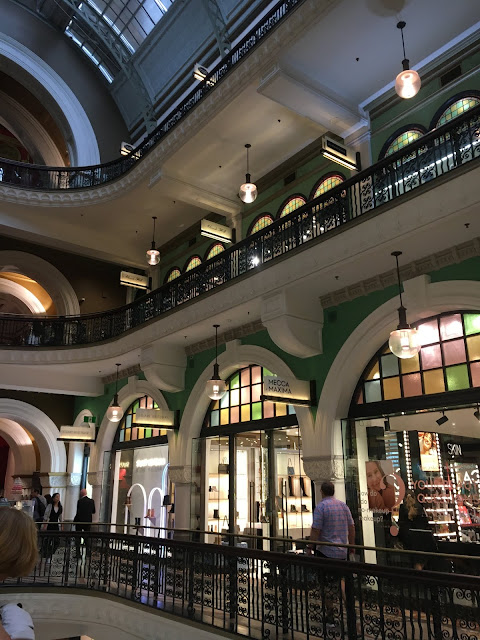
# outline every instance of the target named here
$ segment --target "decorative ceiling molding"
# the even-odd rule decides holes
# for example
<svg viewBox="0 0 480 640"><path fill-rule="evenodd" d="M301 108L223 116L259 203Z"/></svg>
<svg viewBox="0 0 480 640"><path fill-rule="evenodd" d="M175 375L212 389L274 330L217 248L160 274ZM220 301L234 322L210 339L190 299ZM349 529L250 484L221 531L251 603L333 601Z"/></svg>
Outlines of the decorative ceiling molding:
<svg viewBox="0 0 480 640"><path fill-rule="evenodd" d="M118 378L119 380L131 377L141 372L141 368L140 364L136 364L129 367L122 369L118 370ZM108 375L101 378L101 382L104 384L109 384L115 382L117 374L116 372Z"/></svg>
<svg viewBox="0 0 480 640"><path fill-rule="evenodd" d="M252 322L222 333L218 335L218 343L219 345L257 333L265 329L264 325L259 319L258 321ZM191 356L215 347L215 338L214 337L198 342L187 347L185 351L187 356Z"/></svg>

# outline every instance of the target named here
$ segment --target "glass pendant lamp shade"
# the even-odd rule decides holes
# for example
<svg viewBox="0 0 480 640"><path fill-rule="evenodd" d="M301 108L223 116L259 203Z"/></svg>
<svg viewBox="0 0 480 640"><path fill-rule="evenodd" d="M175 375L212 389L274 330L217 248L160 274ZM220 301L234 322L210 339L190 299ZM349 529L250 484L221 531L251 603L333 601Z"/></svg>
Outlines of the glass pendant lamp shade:
<svg viewBox="0 0 480 640"><path fill-rule="evenodd" d="M107 418L112 422L119 422L122 418L124 414L123 410L119 404L118 397L118 377L120 364L116 364L117 369L116 374L116 378L115 393L114 398L112 404L108 408L106 412Z"/></svg>
<svg viewBox="0 0 480 640"><path fill-rule="evenodd" d="M405 52L405 47L403 33L403 28L407 25L403 20L396 25L401 30L402 42L404 58L402 62L403 67L403 71L397 75L395 83L395 90L398 96L404 99L411 99L418 93L421 87L421 80L419 75L415 70L411 70L409 66L409 61L406 57Z"/></svg>
<svg viewBox="0 0 480 640"><path fill-rule="evenodd" d="M242 201L243 202L248 204L254 202L258 195L258 191L256 186L251 180L251 176L249 172L249 148L251 148L251 144L246 144L245 146L247 150L247 170L245 182L240 186L239 191L239 196Z"/></svg>
<svg viewBox="0 0 480 640"><path fill-rule="evenodd" d="M160 251L156 248L155 239L155 228L157 216L152 216L153 222L153 235L152 239L151 248L148 250L146 252L147 263L152 266L158 265L160 261Z"/></svg>
<svg viewBox="0 0 480 640"><path fill-rule="evenodd" d="M218 331L219 325L213 325L215 329L215 361L213 371L213 375L211 379L207 381L205 389L207 396L213 400L220 400L224 396L228 389L227 383L220 378L218 361Z"/></svg>
<svg viewBox="0 0 480 640"><path fill-rule="evenodd" d="M396 251L391 254L396 258L396 266L400 306L398 310L399 323L396 330L391 332L389 340L389 347L391 352L397 357L401 359L406 359L414 357L421 350L420 337L416 328L411 328L407 321L406 314L406 309L403 304L402 291L398 258L403 252Z"/></svg>

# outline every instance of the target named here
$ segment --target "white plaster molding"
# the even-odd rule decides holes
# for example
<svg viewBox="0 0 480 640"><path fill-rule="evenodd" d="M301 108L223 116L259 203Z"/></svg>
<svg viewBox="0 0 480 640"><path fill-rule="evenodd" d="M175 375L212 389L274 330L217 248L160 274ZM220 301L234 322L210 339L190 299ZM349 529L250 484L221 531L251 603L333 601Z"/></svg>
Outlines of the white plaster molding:
<svg viewBox="0 0 480 640"><path fill-rule="evenodd" d="M0 252L0 271L15 267L18 272L31 278L40 284L50 295L55 305L58 315L78 315L80 312L80 308L77 295L69 282L59 270L47 261L32 254L26 252L5 250Z"/></svg>
<svg viewBox="0 0 480 640"><path fill-rule="evenodd" d="M168 472L169 476L169 480L175 484L190 484L192 481L192 468L189 464L184 466L169 466Z"/></svg>
<svg viewBox="0 0 480 640"><path fill-rule="evenodd" d="M163 390L174 392L183 390L185 385L185 371L187 362L184 348L162 344L157 342L146 346L142 348L140 358L140 366L144 373L147 379L153 386Z"/></svg>
<svg viewBox="0 0 480 640"><path fill-rule="evenodd" d="M74 474L60 473L41 473L40 476L42 486L47 487L58 489L65 488L69 486L75 486L70 484L71 476Z"/></svg>
<svg viewBox="0 0 480 640"><path fill-rule="evenodd" d="M296 287L285 287L266 296L262 299L261 318L262 323L266 328L272 341L286 352L301 358L305 358L321 354L323 350L322 340L323 318L323 311L317 296L305 296L305 292Z"/></svg>
<svg viewBox="0 0 480 640"><path fill-rule="evenodd" d="M70 487L78 487L80 486L82 474L74 473L70 473L72 474L67 474L65 483L66 482L65 486Z"/></svg>
<svg viewBox="0 0 480 640"><path fill-rule="evenodd" d="M4 278L0 278L0 294L4 294L9 295L21 301L28 309L31 314L40 314L45 313L45 309L38 298L33 293L23 286L16 282Z"/></svg>
<svg viewBox="0 0 480 640"><path fill-rule="evenodd" d="M317 482L328 480L343 480L345 476L344 462L343 457L337 456L303 457L304 470L307 476L309 476L312 481Z"/></svg>
<svg viewBox="0 0 480 640"><path fill-rule="evenodd" d="M92 126L80 102L68 86L58 74L38 56L26 47L4 33L0 32L0 55L12 61L35 78L50 95L61 110L72 132L72 163L78 166L88 166L97 164L101 161L96 137Z"/></svg>

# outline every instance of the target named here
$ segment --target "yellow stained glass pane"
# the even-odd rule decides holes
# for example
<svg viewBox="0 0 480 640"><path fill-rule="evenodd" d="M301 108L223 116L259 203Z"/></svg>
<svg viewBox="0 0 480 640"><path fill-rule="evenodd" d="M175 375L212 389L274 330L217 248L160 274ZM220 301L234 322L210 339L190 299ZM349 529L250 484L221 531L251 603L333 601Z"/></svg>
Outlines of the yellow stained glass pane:
<svg viewBox="0 0 480 640"><path fill-rule="evenodd" d="M394 377L392 378L384 379L383 382L384 399L389 400L399 398L401 397L400 382L399 377Z"/></svg>
<svg viewBox="0 0 480 640"><path fill-rule="evenodd" d="M282 403L275 403L276 409L276 416L283 416L287 415L287 405Z"/></svg>
<svg viewBox="0 0 480 640"><path fill-rule="evenodd" d="M185 270L187 272L197 267L201 264L201 259L198 257L194 257L190 259Z"/></svg>
<svg viewBox="0 0 480 640"><path fill-rule="evenodd" d="M179 277L181 274L180 270L178 268L174 268L170 273L167 279L167 282L170 282Z"/></svg>
<svg viewBox="0 0 480 640"><path fill-rule="evenodd" d="M343 182L344 178L338 175L334 175L336 176L331 176L321 181L316 190L313 197L314 199L321 195L332 188Z"/></svg>
<svg viewBox="0 0 480 640"><path fill-rule="evenodd" d="M306 204L306 200L302 197L294 197L289 200L283 208L280 214L280 217L283 217L287 215L302 206Z"/></svg>
<svg viewBox="0 0 480 640"><path fill-rule="evenodd" d="M417 130L410 130L401 134L396 138L392 141L385 153L385 157L386 157L401 149L420 138L423 134Z"/></svg>
<svg viewBox="0 0 480 640"><path fill-rule="evenodd" d="M468 357L470 361L476 360L480 360L480 335L475 335L477 336L472 336L467 338Z"/></svg>
<svg viewBox="0 0 480 640"><path fill-rule="evenodd" d="M206 256L206 260L208 260L214 257L219 254L225 250L224 246L220 243L216 243L210 250Z"/></svg>
<svg viewBox="0 0 480 640"><path fill-rule="evenodd" d="M251 235L265 228L273 222L273 218L269 215L266 215L262 216L255 222L250 231L250 235Z"/></svg>
<svg viewBox="0 0 480 640"><path fill-rule="evenodd" d="M143 428L138 428L137 433L137 439L144 439L145 435L145 429Z"/></svg>
<svg viewBox="0 0 480 640"><path fill-rule="evenodd" d="M229 423L229 410L228 408L226 409L221 409L221 425L225 425Z"/></svg>
<svg viewBox="0 0 480 640"><path fill-rule="evenodd" d="M131 439L131 431L130 429L126 429L125 432L125 441L130 441Z"/></svg>
<svg viewBox="0 0 480 640"><path fill-rule="evenodd" d="M241 408L241 422L250 421L250 404L246 404L248 405L242 405Z"/></svg>
<svg viewBox="0 0 480 640"><path fill-rule="evenodd" d="M425 371L423 374L425 392L426 394L443 393L445 389L443 369L434 369L436 370Z"/></svg>
<svg viewBox="0 0 480 640"><path fill-rule="evenodd" d="M365 379L368 380L378 379L380 378L379 365L378 361L376 361L370 370L367 374Z"/></svg>
<svg viewBox="0 0 480 640"><path fill-rule="evenodd" d="M401 367L401 371L403 374L416 372L420 370L419 361L419 356L418 354L413 357L406 359L400 359Z"/></svg>

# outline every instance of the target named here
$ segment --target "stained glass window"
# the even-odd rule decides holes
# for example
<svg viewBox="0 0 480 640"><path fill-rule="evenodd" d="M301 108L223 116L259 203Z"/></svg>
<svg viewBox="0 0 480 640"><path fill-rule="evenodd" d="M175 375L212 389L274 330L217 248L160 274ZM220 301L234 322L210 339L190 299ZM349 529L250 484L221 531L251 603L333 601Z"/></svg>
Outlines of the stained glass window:
<svg viewBox="0 0 480 640"><path fill-rule="evenodd" d="M445 110L440 116L437 121L435 126L438 127L445 124L451 120L459 116L466 111L480 104L480 98L476 97L466 97L456 101L447 108Z"/></svg>
<svg viewBox="0 0 480 640"><path fill-rule="evenodd" d="M273 222L273 217L269 214L263 214L256 219L252 225L248 235L251 235L265 228Z"/></svg>
<svg viewBox="0 0 480 640"><path fill-rule="evenodd" d="M422 349L415 357L408 359L398 359L390 352L387 343L369 364L359 383L354 397L357 404L384 401L480 387L480 313L462 313L458 312L438 316L417 324Z"/></svg>
<svg viewBox="0 0 480 640"><path fill-rule="evenodd" d="M280 212L279 217L283 217L289 214L297 209L302 206L306 204L306 199L301 196L294 196L285 203Z"/></svg>
<svg viewBox="0 0 480 640"><path fill-rule="evenodd" d="M193 256L188 262L186 267L185 270L187 272L199 266L202 262L201 258L198 256Z"/></svg>
<svg viewBox="0 0 480 640"><path fill-rule="evenodd" d="M422 137L423 134L420 130L412 129L402 133L395 138L389 145L383 156L386 157L402 149L408 145Z"/></svg>
<svg viewBox="0 0 480 640"><path fill-rule="evenodd" d="M286 404L260 400L263 393L263 375L274 375L263 367L256 365L251 365L234 373L228 380L228 391L220 401L213 401L205 419L205 427L219 427L229 425L236 425L257 420L296 414L293 406Z"/></svg>
<svg viewBox="0 0 480 640"><path fill-rule="evenodd" d="M225 250L225 247L220 243L216 243L209 250L205 259L208 260L216 256Z"/></svg>
<svg viewBox="0 0 480 640"><path fill-rule="evenodd" d="M167 277L167 282L171 282L173 280L177 278L181 275L181 271L177 268L172 268Z"/></svg>
<svg viewBox="0 0 480 640"><path fill-rule="evenodd" d="M344 178L339 175L332 175L325 178L320 180L320 181L315 188L313 194L312 199L314 199L341 183L344 182Z"/></svg>
<svg viewBox="0 0 480 640"><path fill-rule="evenodd" d="M146 395L136 400L135 400L125 413L117 430L116 437L116 441L120 443L143 440L155 437L167 435L167 430L149 425L145 425L137 422L136 415L138 409L159 409L158 404L149 396Z"/></svg>

